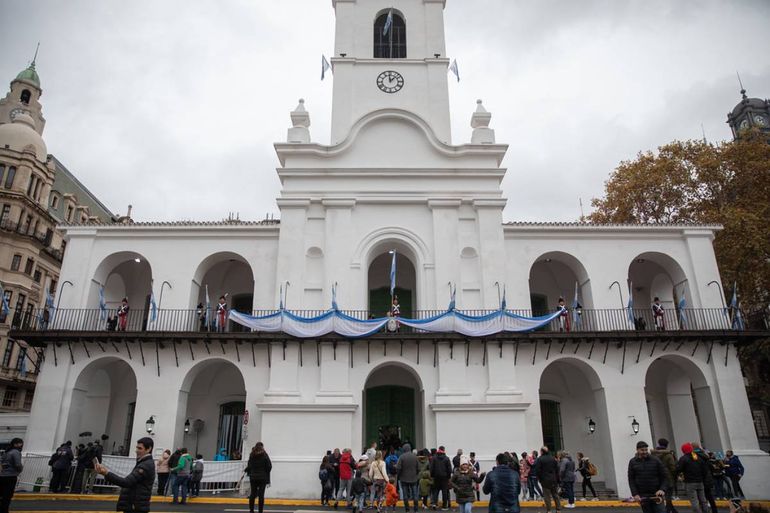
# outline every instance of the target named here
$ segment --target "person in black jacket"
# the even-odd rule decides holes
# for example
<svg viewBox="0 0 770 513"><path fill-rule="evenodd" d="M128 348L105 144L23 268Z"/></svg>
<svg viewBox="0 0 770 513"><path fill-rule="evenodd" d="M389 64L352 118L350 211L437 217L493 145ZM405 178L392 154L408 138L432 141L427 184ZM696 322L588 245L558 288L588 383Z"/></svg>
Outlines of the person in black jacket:
<svg viewBox="0 0 770 513"><path fill-rule="evenodd" d="M432 503L431 507L433 510L437 509L439 491L441 492L442 498L442 510L448 510L449 506L449 480L452 474L451 462L447 456L444 446L440 446L437 451L436 455L432 459L429 466L430 474L434 481L432 493Z"/></svg>
<svg viewBox="0 0 770 513"><path fill-rule="evenodd" d="M68 475L74 459L74 455L71 447L73 442L67 441L58 448L55 454L51 457L52 476L49 489L51 493L61 493L66 491L66 484Z"/></svg>
<svg viewBox="0 0 770 513"><path fill-rule="evenodd" d="M661 461L649 453L648 443L641 441L636 444L636 456L629 461L628 472L628 481L633 498L640 503L643 513L663 513L664 505L665 491L669 486L666 469Z"/></svg>
<svg viewBox="0 0 770 513"><path fill-rule="evenodd" d="M489 513L518 513L520 509L518 498L520 491L520 477L511 467L505 454L499 453L496 458L497 466L491 471L487 475L483 485L482 491L486 494L490 495L489 507L488 509Z"/></svg>
<svg viewBox="0 0 770 513"><path fill-rule="evenodd" d="M249 475L251 490L249 497L249 509L250 513L254 513L254 503L256 498L258 498L258 509L259 513L263 513L264 507L265 488L270 485L270 475L272 468L271 460L265 450L262 442L257 442L251 451L245 472Z"/></svg>
<svg viewBox="0 0 770 513"><path fill-rule="evenodd" d="M547 512L551 512L551 499L553 499L556 511L559 512L561 507L558 490L559 465L556 459L551 455L547 446L541 447L541 454L535 462L533 467L540 483L542 488L545 506Z"/></svg>
<svg viewBox="0 0 770 513"><path fill-rule="evenodd" d="M121 477L111 472L101 463L95 464L95 471L104 476L106 481L121 487L116 510L124 512L149 512L153 486L155 479L155 464L151 454L155 443L150 437L139 438L135 449L137 458L135 468L125 477Z"/></svg>
<svg viewBox="0 0 770 513"><path fill-rule="evenodd" d="M676 471L677 475L682 474L685 487L691 506L693 513L708 513L709 507L704 491L706 484L711 485L711 475L706 458L697 456L699 455L693 450L693 445L689 443L684 443L681 448L683 454L680 458L677 464Z"/></svg>

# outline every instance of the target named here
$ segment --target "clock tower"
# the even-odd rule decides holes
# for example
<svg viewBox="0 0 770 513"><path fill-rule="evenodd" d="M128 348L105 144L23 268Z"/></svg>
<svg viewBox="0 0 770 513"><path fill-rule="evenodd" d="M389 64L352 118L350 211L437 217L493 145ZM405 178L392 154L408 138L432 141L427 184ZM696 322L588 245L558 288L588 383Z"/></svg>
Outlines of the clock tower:
<svg viewBox="0 0 770 513"><path fill-rule="evenodd" d="M745 89L741 89L742 99L727 116L727 121L732 131L734 139L740 138L742 131L752 128L756 128L770 135L770 100L764 100L757 98L748 98Z"/></svg>
<svg viewBox="0 0 770 513"><path fill-rule="evenodd" d="M40 79L36 71L36 53L34 58L27 68L20 72L10 84L10 90L4 98L0 99L0 124L11 123L20 113L25 113L32 117L37 132L42 135L46 123L42 113L42 106L39 100L42 94Z"/></svg>
<svg viewBox="0 0 770 513"><path fill-rule="evenodd" d="M400 109L417 115L427 123L440 141L450 145L451 139L447 73L449 62L446 56L443 12L446 0L333 0L336 17L335 54L331 61L334 74L334 84L331 132L331 144L338 144L346 139L354 123L364 116L380 109Z"/></svg>

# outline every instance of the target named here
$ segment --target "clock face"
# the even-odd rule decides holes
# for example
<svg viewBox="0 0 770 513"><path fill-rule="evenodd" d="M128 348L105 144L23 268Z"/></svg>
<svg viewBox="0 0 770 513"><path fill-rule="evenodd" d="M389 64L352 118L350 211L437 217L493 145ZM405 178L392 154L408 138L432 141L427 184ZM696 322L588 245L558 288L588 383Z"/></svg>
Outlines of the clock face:
<svg viewBox="0 0 770 513"><path fill-rule="evenodd" d="M18 115L24 112L24 110L20 108L16 108L14 109L9 112L11 120L15 119Z"/></svg>
<svg viewBox="0 0 770 513"><path fill-rule="evenodd" d="M747 119L743 119L745 120L742 120L739 126L740 129L744 130L749 128L749 123Z"/></svg>
<svg viewBox="0 0 770 513"><path fill-rule="evenodd" d="M759 115L755 115L754 118L754 123L758 126L763 127L767 127L768 125L768 119L763 116Z"/></svg>
<svg viewBox="0 0 770 513"><path fill-rule="evenodd" d="M377 85L381 91L391 94L400 91L404 85L404 79L402 75L395 71L383 71L377 78Z"/></svg>

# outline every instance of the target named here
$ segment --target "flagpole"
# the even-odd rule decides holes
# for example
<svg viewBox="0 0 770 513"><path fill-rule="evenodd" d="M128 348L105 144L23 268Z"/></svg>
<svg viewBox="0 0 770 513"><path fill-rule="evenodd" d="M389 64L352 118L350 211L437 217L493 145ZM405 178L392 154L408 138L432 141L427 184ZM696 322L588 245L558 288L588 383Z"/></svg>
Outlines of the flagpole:
<svg viewBox="0 0 770 513"><path fill-rule="evenodd" d="M389 58L392 59L393 57L392 46L393 40L392 36L393 32L393 24L391 21L391 25L389 29ZM392 6L390 12L391 20L392 18L392 10L393 12Z"/></svg>

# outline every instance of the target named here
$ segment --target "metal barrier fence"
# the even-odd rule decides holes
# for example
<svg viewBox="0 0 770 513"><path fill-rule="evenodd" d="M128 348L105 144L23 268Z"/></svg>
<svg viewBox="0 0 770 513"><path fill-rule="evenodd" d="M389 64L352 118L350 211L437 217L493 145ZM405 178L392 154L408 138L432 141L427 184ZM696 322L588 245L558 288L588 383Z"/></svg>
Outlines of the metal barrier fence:
<svg viewBox="0 0 770 513"><path fill-rule="evenodd" d="M239 490L238 485L247 463L246 461L234 460L236 461L204 461L204 469L199 491L214 494ZM17 490L23 490L29 492L48 492L52 473L48 462L51 455L28 453L23 456L22 461L24 468L17 482ZM136 462L135 458L129 457L105 455L102 463L111 471L121 476L129 474L134 467ZM80 476L82 493L106 493L117 492L118 487L104 481L103 476L96 475L92 485L88 483L88 474ZM66 480L66 491L70 492L76 482L78 471L74 461ZM153 490L157 491L157 475ZM166 494L172 494L170 488Z"/></svg>
<svg viewBox="0 0 770 513"><path fill-rule="evenodd" d="M708 309L669 309L664 312L662 328L657 328L651 308L631 309L590 309L568 310L568 316L555 319L537 331L550 332L570 331L579 332L627 331L728 330L770 330L770 321L767 310L747 312L735 309L712 308ZM62 309L56 310L40 309L21 312L12 310L5 318L0 318L0 323L11 321L13 329L24 331L114 331L137 332L197 332L216 331L211 314L208 325L200 310L159 309L153 321L148 311L130 311L123 330L117 320L115 310L86 309ZM413 319L424 319L445 313L445 310L419 310L410 313ZM342 313L361 320L372 318L374 313L364 310L346 310ZM507 312L525 317L542 316L550 312L520 309ZM315 317L327 312L324 310L290 310L294 314L301 317ZM246 332L248 329L229 320L225 332ZM495 310L457 310L465 315L480 316L495 312ZM276 310L255 310L250 313L256 317L276 313ZM420 331L408 329L402 326L401 331Z"/></svg>

